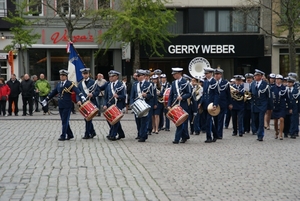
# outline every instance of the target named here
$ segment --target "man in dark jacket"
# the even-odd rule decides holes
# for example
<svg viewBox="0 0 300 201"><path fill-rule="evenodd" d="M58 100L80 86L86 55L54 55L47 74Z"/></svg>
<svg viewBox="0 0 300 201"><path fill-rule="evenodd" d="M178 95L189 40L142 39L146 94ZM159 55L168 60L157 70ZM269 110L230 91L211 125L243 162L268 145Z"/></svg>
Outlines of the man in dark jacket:
<svg viewBox="0 0 300 201"><path fill-rule="evenodd" d="M19 112L18 105L18 100L20 92L20 82L16 79L16 75L12 73L11 78L7 83L7 84L10 88L11 91L8 100L9 104L8 109L8 116L11 116L12 114L12 104L14 104L14 110L15 116L18 116L18 110Z"/></svg>
<svg viewBox="0 0 300 201"><path fill-rule="evenodd" d="M26 112L27 108L26 107L28 103L29 107L29 115L32 116L33 110L33 102L34 90L35 88L34 83L30 78L28 74L26 74L24 75L24 79L21 83L20 86L20 90L22 94L23 108L23 115L21 116L26 116Z"/></svg>

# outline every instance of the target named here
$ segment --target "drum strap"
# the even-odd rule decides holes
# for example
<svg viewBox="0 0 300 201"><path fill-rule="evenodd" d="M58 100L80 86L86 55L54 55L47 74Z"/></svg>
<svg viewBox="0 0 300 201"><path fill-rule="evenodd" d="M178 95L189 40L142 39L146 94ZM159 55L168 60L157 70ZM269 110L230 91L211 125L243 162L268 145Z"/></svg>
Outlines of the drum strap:
<svg viewBox="0 0 300 201"><path fill-rule="evenodd" d="M177 97L181 96L180 95L178 83L180 81L176 80L175 83L175 85L177 93ZM180 106L180 102L179 100L179 104Z"/></svg>
<svg viewBox="0 0 300 201"><path fill-rule="evenodd" d="M82 83L82 86L84 91L86 95L89 94L89 90L86 85L85 82L85 81L80 82Z"/></svg>
<svg viewBox="0 0 300 201"><path fill-rule="evenodd" d="M112 82L111 85L111 90L113 96L115 93L114 86L114 82ZM115 106L117 103L117 98L113 98L115 99Z"/></svg>
<svg viewBox="0 0 300 201"><path fill-rule="evenodd" d="M137 89L138 97L139 97L143 96L141 94L141 90L140 85L141 84L137 83Z"/></svg>

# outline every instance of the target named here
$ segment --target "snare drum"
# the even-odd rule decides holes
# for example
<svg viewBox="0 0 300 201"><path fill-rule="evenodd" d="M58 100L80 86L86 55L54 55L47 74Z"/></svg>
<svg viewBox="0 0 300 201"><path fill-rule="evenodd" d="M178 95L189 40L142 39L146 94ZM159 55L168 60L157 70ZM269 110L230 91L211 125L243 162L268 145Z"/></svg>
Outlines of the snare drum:
<svg viewBox="0 0 300 201"><path fill-rule="evenodd" d="M115 105L111 105L103 114L106 119L110 124L111 125L113 125L120 121L120 120L124 115L119 108Z"/></svg>
<svg viewBox="0 0 300 201"><path fill-rule="evenodd" d="M170 119L177 127L181 125L184 121L186 121L188 117L188 113L184 110L183 109L181 106L177 105L174 106L168 111L166 115L168 119Z"/></svg>
<svg viewBox="0 0 300 201"><path fill-rule="evenodd" d="M168 103L169 96L170 92L170 88L167 88L164 93L163 96L163 102L165 107L167 107Z"/></svg>
<svg viewBox="0 0 300 201"><path fill-rule="evenodd" d="M149 111L151 108L151 106L146 103L145 100L141 99L137 99L131 106L132 109L136 116L139 118L147 116Z"/></svg>
<svg viewBox="0 0 300 201"><path fill-rule="evenodd" d="M88 100L82 104L79 108L79 112L83 115L86 120L89 121L97 115L99 110L91 101Z"/></svg>

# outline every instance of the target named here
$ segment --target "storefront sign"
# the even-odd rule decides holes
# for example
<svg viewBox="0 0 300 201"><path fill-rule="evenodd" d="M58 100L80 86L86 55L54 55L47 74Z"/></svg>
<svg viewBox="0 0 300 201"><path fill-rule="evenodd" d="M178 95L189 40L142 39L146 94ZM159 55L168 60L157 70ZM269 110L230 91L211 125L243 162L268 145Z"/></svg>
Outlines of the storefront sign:
<svg viewBox="0 0 300 201"><path fill-rule="evenodd" d="M235 53L235 46L233 45L170 45L168 48L168 52L171 54L213 54L228 54Z"/></svg>
<svg viewBox="0 0 300 201"><path fill-rule="evenodd" d="M54 32L50 37L53 44L56 44L60 42L60 41L64 41L68 42L69 40L67 33L67 32L66 28L63 33L59 32ZM73 36L72 42L94 42L94 38L93 35L90 34L90 32L89 30L87 34L77 35L73 35L72 38Z"/></svg>

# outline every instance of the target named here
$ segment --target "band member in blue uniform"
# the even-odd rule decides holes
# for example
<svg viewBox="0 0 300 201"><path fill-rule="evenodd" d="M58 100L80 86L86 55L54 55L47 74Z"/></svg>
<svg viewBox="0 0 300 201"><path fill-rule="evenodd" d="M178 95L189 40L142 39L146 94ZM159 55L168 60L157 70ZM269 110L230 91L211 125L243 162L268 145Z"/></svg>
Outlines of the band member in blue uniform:
<svg viewBox="0 0 300 201"><path fill-rule="evenodd" d="M299 90L300 90L300 85L298 80L297 79L298 75L296 74L298 73L290 72L289 71L288 76L294 78L295 79L294 86L296 88ZM297 127L297 132L296 137L299 137L299 127Z"/></svg>
<svg viewBox="0 0 300 201"><path fill-rule="evenodd" d="M163 112L163 116L162 120L160 117L160 127L162 130L165 129L165 131L170 131L170 120L166 117L166 113L169 111L167 109L164 105L162 111ZM161 86L160 97L163 97L166 90L166 89L170 88L170 84L171 83L167 82L167 79L166 74L161 74ZM165 121L165 127L163 127L164 123Z"/></svg>
<svg viewBox="0 0 300 201"><path fill-rule="evenodd" d="M79 84L78 85L78 89L80 90L84 97L85 97L91 101L94 105L97 105L97 101L96 98L100 92L100 88L98 87L97 82L89 77L90 73L90 69L88 68L82 68L84 69L80 69L80 70L82 74L83 78ZM84 118L85 124L85 132L83 137L81 138L84 139L88 139L92 138L96 136L96 133L93 125L92 120L88 121L85 119ZM77 101L81 99L79 98L81 97L77 96Z"/></svg>
<svg viewBox="0 0 300 201"><path fill-rule="evenodd" d="M120 72L112 70L108 72L108 74L110 83L107 86L105 90L105 94L103 110L105 110L114 104L121 110L125 107L126 107L125 101L126 95L125 87L123 83L117 79L119 79ZM125 136L125 135L121 125L120 121L113 125L110 125L110 129L109 134L106 138L112 141L119 140L126 137ZM119 134L118 136L117 138L117 134Z"/></svg>
<svg viewBox="0 0 300 201"><path fill-rule="evenodd" d="M150 80L150 76L151 72L150 70L145 70L145 81L150 83L151 87L152 85L152 90L151 94L153 94L153 98L149 101L149 106L150 104L151 108L148 114L149 116L148 124L147 129L148 136L149 135L151 135L153 127L152 129L152 119L153 113L154 111L152 110L157 108L157 94L153 92L157 91L155 90L157 89L154 89L154 83Z"/></svg>
<svg viewBox="0 0 300 201"><path fill-rule="evenodd" d="M278 139L278 134L280 140L283 140L284 119L285 118L286 108L286 103L289 103L287 90L285 86L282 85L283 76L279 74L277 74L276 77L275 84L272 88L271 92L271 96L273 99L273 107L272 116L270 116L274 119L275 139ZM278 127L278 119L280 124L279 129Z"/></svg>
<svg viewBox="0 0 300 201"><path fill-rule="evenodd" d="M245 100L244 109L244 131L245 133L249 133L252 127L251 126L251 114L252 116L251 109L251 95L248 94L248 98L244 99ZM244 84L244 89L245 95L246 97L246 93L248 93L250 89L251 85L251 84L253 81L253 74L251 73L247 73L245 74L246 82ZM254 130L256 130L255 128Z"/></svg>
<svg viewBox="0 0 300 201"><path fill-rule="evenodd" d="M152 121L152 133L154 133L158 134L159 132L159 126L160 118L160 114L163 109L163 104L164 103L160 102L161 95L160 97L160 92L161 88L158 75L154 74L152 77L152 81L154 86L153 87L154 95L155 93L154 99L157 98L154 101L154 105L156 105L156 108L153 108Z"/></svg>
<svg viewBox="0 0 300 201"><path fill-rule="evenodd" d="M300 97L300 92L295 86L295 78L291 77L289 77L287 81L288 81L287 87L287 91L289 99L289 107L290 105L289 113L291 114L290 119L290 127L289 132L291 136L292 139L296 139L296 138L298 131L299 123Z"/></svg>
<svg viewBox="0 0 300 201"><path fill-rule="evenodd" d="M71 94L73 91L79 96L81 101L76 102L80 105L82 100L82 102L86 101L85 97L83 95L73 82L69 81L67 78L69 72L63 69L59 71L60 77L60 81L57 85L47 97L40 103L44 106L46 106L48 101L58 94L58 103L60 116L62 123L62 132L59 139L60 141L69 140L75 137L74 136L69 124L71 109L73 103L71 98Z"/></svg>
<svg viewBox="0 0 300 201"><path fill-rule="evenodd" d="M183 69L181 68L175 67L177 68L172 68L172 74L174 78L176 80L172 82L169 98L168 103L168 110L169 110L175 105L173 104L178 104L186 111L188 111L188 106L187 99L191 97L191 88L189 83L184 79L183 80L182 73ZM188 133L186 131L188 120L186 120L186 121L176 128L175 138L173 142L174 144L178 144L180 140L181 143L185 143L189 137Z"/></svg>
<svg viewBox="0 0 300 201"><path fill-rule="evenodd" d="M201 131L200 128L200 114L198 110L198 106L203 92L203 89L201 85L196 78L192 78L191 85L192 83L192 92L191 103L192 109L191 113L193 114L193 117L191 121L191 127L194 127L193 128L194 133L195 131L195 135L199 135ZM191 135L193 134L191 131ZM191 129L192 132L192 128Z"/></svg>
<svg viewBox="0 0 300 201"><path fill-rule="evenodd" d="M243 119L244 115L244 88L242 82L242 76L240 75L236 75L234 76L235 80L235 85L234 83L233 87L235 90L236 91L232 91L232 104L233 106L231 112L232 116L233 132L232 136L236 136L238 133L240 137L242 137L244 133Z"/></svg>
<svg viewBox="0 0 300 201"><path fill-rule="evenodd" d="M227 112L227 110L231 110L233 106L232 107L232 102L230 90L230 84L227 80L223 79L223 70L219 68L217 68L214 73L214 77L218 83L218 90L220 94L219 97L220 112L219 115L215 116L214 119L215 126L217 131L217 135L218 135L217 139L222 139L223 137L223 133L224 119L225 115Z"/></svg>
<svg viewBox="0 0 300 201"><path fill-rule="evenodd" d="M264 75L264 72L260 71L261 70L256 69L254 75L254 82L251 86L250 91L252 95L251 104L251 110L253 114L253 118L252 123L258 124L254 126L257 130L253 133L257 133L257 140L259 141L263 141L264 135L264 116L267 110L269 103L272 107L273 109L273 105L270 93L270 87L267 83L267 82L262 80L262 76Z"/></svg>
<svg viewBox="0 0 300 201"><path fill-rule="evenodd" d="M265 118L265 122L264 125L265 129L269 130L270 128L270 124L271 114L272 106L268 105L267 111L264 118ZM273 73L272 72L269 76L269 83L270 89L272 92L272 88L276 85L275 84L276 75Z"/></svg>
<svg viewBox="0 0 300 201"><path fill-rule="evenodd" d="M229 129L228 128L231 118L231 110L227 110L225 120L225 129ZM235 80L236 79L232 78L230 80L230 86L233 86L235 84Z"/></svg>
<svg viewBox="0 0 300 201"><path fill-rule="evenodd" d="M203 85L203 94L200 100L200 104L199 104L198 108L203 107L203 114L206 121L206 139L205 143L207 143L216 142L218 137L217 133L213 120L212 116L209 114L207 109L209 104L213 102L213 108L216 109L219 104L219 97L218 84L214 78L213 79L213 75L214 69L210 68L205 68L204 71L206 78Z"/></svg>
<svg viewBox="0 0 300 201"><path fill-rule="evenodd" d="M187 133L187 135L189 135L188 126L190 127L190 134L193 135L194 133L194 129L193 122L192 122L194 118L194 116L195 116L193 111L192 102L191 98L189 98L187 99L188 105L188 111L187 111L189 114L188 122L189 122L186 127L185 129ZM189 84L191 88L191 94L193 90L192 88L192 84L191 82L192 78L186 74L183 74L183 78L186 79L186 80Z"/></svg>
<svg viewBox="0 0 300 201"><path fill-rule="evenodd" d="M145 74L146 74L145 70L137 70L137 77L138 81L133 84L131 91L130 105L134 104L134 102L138 99L143 99L149 106L151 103L151 99L154 97L153 92L153 87L151 83L146 81L145 80ZM137 136L138 142L145 142L148 138L147 130L149 122L149 115L147 115L147 116L139 118L136 119L137 123L138 137Z"/></svg>

